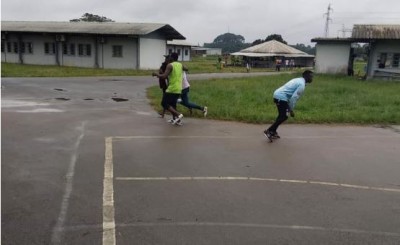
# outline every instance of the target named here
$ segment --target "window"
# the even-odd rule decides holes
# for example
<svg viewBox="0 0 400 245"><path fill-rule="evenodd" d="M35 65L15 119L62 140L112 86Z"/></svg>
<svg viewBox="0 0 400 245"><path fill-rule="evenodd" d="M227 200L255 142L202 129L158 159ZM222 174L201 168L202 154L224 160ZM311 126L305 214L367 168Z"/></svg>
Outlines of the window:
<svg viewBox="0 0 400 245"><path fill-rule="evenodd" d="M7 42L7 52L10 53L12 52L12 47L11 42Z"/></svg>
<svg viewBox="0 0 400 245"><path fill-rule="evenodd" d="M113 46L112 47L112 57L123 57L122 52L122 46L120 45L115 45Z"/></svg>
<svg viewBox="0 0 400 245"><path fill-rule="evenodd" d="M177 52L180 57L181 54L181 49L178 49Z"/></svg>
<svg viewBox="0 0 400 245"><path fill-rule="evenodd" d="M89 44L78 44L78 55L81 56L91 56L91 45Z"/></svg>
<svg viewBox="0 0 400 245"><path fill-rule="evenodd" d="M185 56L188 56L188 50L186 48L185 52Z"/></svg>
<svg viewBox="0 0 400 245"><path fill-rule="evenodd" d="M393 60L392 67L396 68L400 68L399 67L400 53L397 53L393 54Z"/></svg>
<svg viewBox="0 0 400 245"><path fill-rule="evenodd" d="M20 52L24 54L25 52L25 44L26 43L22 42L20 44Z"/></svg>
<svg viewBox="0 0 400 245"><path fill-rule="evenodd" d="M27 49L27 53L32 54L33 54L33 46L32 42L28 42L26 43Z"/></svg>
<svg viewBox="0 0 400 245"><path fill-rule="evenodd" d="M13 51L14 53L18 53L19 51L19 47L18 42L14 42L13 45Z"/></svg>
<svg viewBox="0 0 400 245"><path fill-rule="evenodd" d="M71 43L70 45L69 43L69 47L70 55L76 56L75 55L75 44Z"/></svg>
<svg viewBox="0 0 400 245"><path fill-rule="evenodd" d="M44 50L45 54L55 54L55 43L44 43Z"/></svg>
<svg viewBox="0 0 400 245"><path fill-rule="evenodd" d="M63 49L63 53L64 55L68 55L68 47L66 43L63 43L62 45Z"/></svg>
<svg viewBox="0 0 400 245"><path fill-rule="evenodd" d="M4 53L5 51L5 43L3 42L1 42L1 52Z"/></svg>

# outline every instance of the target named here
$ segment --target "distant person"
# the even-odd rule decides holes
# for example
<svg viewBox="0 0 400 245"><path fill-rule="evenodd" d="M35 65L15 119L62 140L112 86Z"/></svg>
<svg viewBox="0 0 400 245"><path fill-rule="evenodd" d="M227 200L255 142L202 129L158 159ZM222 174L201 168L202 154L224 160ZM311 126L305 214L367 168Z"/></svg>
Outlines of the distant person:
<svg viewBox="0 0 400 245"><path fill-rule="evenodd" d="M202 111L204 116L205 117L206 117L208 112L208 108L205 106L200 106L196 104L189 101L189 94L190 86L189 82L187 78L186 72L183 72L182 87L183 89L181 95L181 99L182 97L180 104L188 108L190 112L191 115L192 113L192 109L196 109Z"/></svg>
<svg viewBox="0 0 400 245"><path fill-rule="evenodd" d="M276 71L278 71L279 73L281 66L281 60L280 59L276 59Z"/></svg>
<svg viewBox="0 0 400 245"><path fill-rule="evenodd" d="M164 79L163 78L159 78L159 86L163 93L162 102L164 99L166 90L168 86L168 78ZM169 55L164 55L165 59L163 63L161 65L159 71L160 74L163 74L165 71L167 66L171 59ZM163 118L165 114L165 109L163 109L162 112L159 112L160 116L161 117Z"/></svg>
<svg viewBox="0 0 400 245"><path fill-rule="evenodd" d="M183 71L184 67L181 63L177 61L179 56L178 53L173 53L169 56L171 57L171 62L167 66L165 72L161 74L153 72L152 75L162 79L168 78L169 83L165 93L164 99L162 103L164 110L168 110L172 115L173 117L171 121L172 124L180 124L183 117L183 115L177 111L176 107L177 101L181 94L182 88Z"/></svg>
<svg viewBox="0 0 400 245"><path fill-rule="evenodd" d="M273 139L280 138L277 132L278 126L288 119L288 114L293 117L295 116L294 111L295 105L298 100L304 92L306 83L311 83L313 78L313 71L307 70L302 73L302 77L292 79L284 85L274 91L273 98L275 104L277 105L278 115L275 121L268 129L264 130L264 135L272 142Z"/></svg>
<svg viewBox="0 0 400 245"><path fill-rule="evenodd" d="M251 68L249 62L248 63L247 61L246 66L247 73L249 73Z"/></svg>

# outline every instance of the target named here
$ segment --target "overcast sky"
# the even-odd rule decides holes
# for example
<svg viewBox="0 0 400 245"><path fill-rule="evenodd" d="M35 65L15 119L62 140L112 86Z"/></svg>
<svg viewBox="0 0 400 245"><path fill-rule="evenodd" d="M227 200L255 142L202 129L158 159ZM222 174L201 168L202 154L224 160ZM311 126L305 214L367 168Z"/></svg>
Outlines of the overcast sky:
<svg viewBox="0 0 400 245"><path fill-rule="evenodd" d="M257 39L264 39L271 34L279 34L290 44L302 43L307 45L311 44L310 39L324 36L325 24L326 17L323 16L331 2L332 9L329 27L329 36L343 36L342 29L351 29L354 24L400 24L400 0L270 0L61 0L1 0L1 20L26 21L68 21L75 18L80 18L85 12L106 17L119 22L131 22L164 23L169 24L184 36L191 43L201 45L205 42L212 42L217 36L228 32L243 36L246 42L252 42Z"/></svg>

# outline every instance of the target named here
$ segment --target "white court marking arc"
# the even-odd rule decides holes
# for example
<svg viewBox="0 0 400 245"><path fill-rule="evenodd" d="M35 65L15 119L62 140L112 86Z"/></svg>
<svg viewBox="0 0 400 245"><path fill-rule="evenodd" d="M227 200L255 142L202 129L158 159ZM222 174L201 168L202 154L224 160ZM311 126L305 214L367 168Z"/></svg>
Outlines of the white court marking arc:
<svg viewBox="0 0 400 245"><path fill-rule="evenodd" d="M103 197L103 245L116 245L115 231L116 227L114 209L114 195L113 180L114 182L113 165L112 142L116 141L136 139L163 139L167 138L174 139L203 139L207 138L214 139L226 139L249 138L249 137L215 136L117 136L105 138L105 155ZM256 181L301 184L329 186L367 190L391 192L400 193L400 189L367 186L339 183L318 181L268 178L264 178L232 176L215 176L213 177L189 176L175 177L115 177L115 180L122 181L214 181ZM118 226L123 227L152 226L229 226L250 227L267 228L288 229L309 230L330 231L369 234L385 235L390 236L400 236L400 233L395 233L375 231L367 231L355 229L345 229L303 226L298 226L294 225L290 226L267 224L252 224L230 223L221 223L203 222L199 223L185 222L166 223L152 223L118 224ZM343 136L310 136L306 137L297 136L288 138L295 139L309 139L316 138L318 139L325 138L329 139L334 138L344 138ZM366 135L362 136L345 136L345 138L365 138L376 137L372 135ZM379 136L379 138L398 138L398 136Z"/></svg>

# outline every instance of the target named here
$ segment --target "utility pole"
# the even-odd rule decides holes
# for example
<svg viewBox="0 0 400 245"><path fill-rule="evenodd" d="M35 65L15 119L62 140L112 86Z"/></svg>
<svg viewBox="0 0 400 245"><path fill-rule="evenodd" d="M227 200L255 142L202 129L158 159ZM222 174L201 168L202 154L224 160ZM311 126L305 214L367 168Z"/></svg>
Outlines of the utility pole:
<svg viewBox="0 0 400 245"><path fill-rule="evenodd" d="M331 10L332 11L334 10L331 8L331 4L329 4L328 7L327 12L323 14L325 15L323 16L326 16L325 29L325 37L328 37L329 33L329 23L332 19L330 17Z"/></svg>

